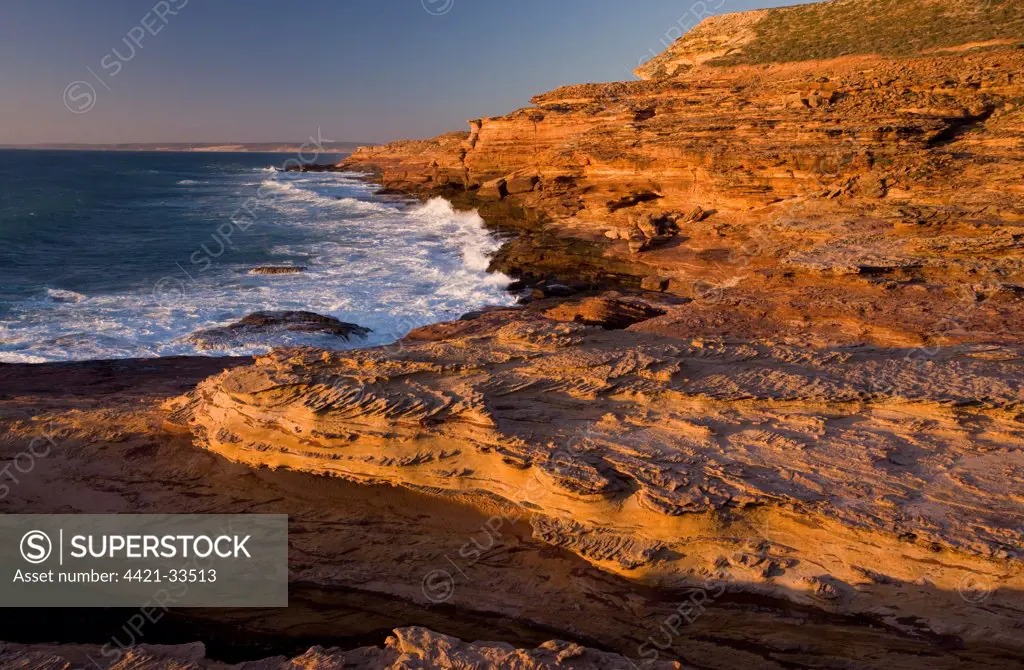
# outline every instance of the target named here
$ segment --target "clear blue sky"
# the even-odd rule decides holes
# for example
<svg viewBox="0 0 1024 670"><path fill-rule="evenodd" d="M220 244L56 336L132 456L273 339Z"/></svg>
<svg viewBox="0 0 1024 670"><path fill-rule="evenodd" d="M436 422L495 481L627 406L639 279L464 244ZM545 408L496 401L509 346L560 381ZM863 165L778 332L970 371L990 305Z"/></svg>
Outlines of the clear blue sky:
<svg viewBox="0 0 1024 670"><path fill-rule="evenodd" d="M631 79L630 71L678 35L678 26L693 24L692 7L723 13L790 4L790 0L605 0L96 0L0 0L0 143L200 141L301 141L321 127L327 139L369 141L426 136L464 128L466 119L505 113L527 104L530 97L563 84ZM74 114L65 103L88 112Z"/></svg>

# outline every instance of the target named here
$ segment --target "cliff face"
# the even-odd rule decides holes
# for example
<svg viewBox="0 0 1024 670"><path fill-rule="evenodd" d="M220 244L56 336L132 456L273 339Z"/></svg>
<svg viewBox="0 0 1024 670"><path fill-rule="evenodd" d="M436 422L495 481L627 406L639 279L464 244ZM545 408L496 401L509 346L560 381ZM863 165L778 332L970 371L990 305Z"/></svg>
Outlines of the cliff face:
<svg viewBox="0 0 1024 670"><path fill-rule="evenodd" d="M711 18L639 71L645 81L560 87L507 116L470 121L469 131L359 150L336 169L372 172L390 190L449 198L517 231L493 265L527 280L578 280L589 292L555 300L539 289L529 304L421 329L394 346L353 352L282 351L227 370L157 408L171 388L112 407L37 400L39 415L62 426L71 449L31 488L37 506L48 488L72 481L86 512L102 502L116 511L167 511L168 499L191 511L281 511L293 515L292 580L391 597L440 628L464 626L451 611L509 640L529 625L600 643L631 658L685 659L702 668L915 668L1012 667L1022 652L1024 473L1024 57L1020 2L993 0L973 7L930 0L836 0L826 4ZM89 456L110 432L125 439L125 471ZM296 615L305 626L335 625L335 611L316 602ZM10 455L32 436L30 422L8 418ZM147 427L162 422L168 433L154 457ZM130 485L137 476L160 484L140 495ZM480 660L480 668L512 663L504 656Z"/></svg>
<svg viewBox="0 0 1024 670"><path fill-rule="evenodd" d="M779 596L825 612L881 616L888 626L1012 643L1021 581L1021 344L1024 244L1024 7L1011 1L956 5L928 0L836 0L830 3L711 18L638 71L644 81L562 87L505 116L471 121L468 132L359 150L338 169L371 170L391 189L446 196L491 211L520 211L521 236L500 252L494 267L528 278L602 278L664 294L618 295L494 314L414 334L402 351L272 357L205 383L190 402L187 416L201 443L232 460L509 501L530 511L535 538L569 549L601 569L647 584L681 588L692 580L720 579L748 593ZM999 586L1001 614L958 609L963 583L980 574Z"/></svg>
<svg viewBox="0 0 1024 670"><path fill-rule="evenodd" d="M347 169L376 168L385 184L394 187L526 208L543 225L499 254L496 268L515 274L573 274L581 254L560 251L551 239L586 241L588 262L603 264L609 275L631 274L679 295L727 305L733 314L764 325L761 334L781 332L815 340L907 344L998 339L1020 330L1022 220L1024 216L1024 114L1023 51L993 38L987 46L950 53L889 59L867 54L826 61L726 66L712 60L651 81L565 87L534 98L535 106L501 117L472 121L470 133L360 150L341 166ZM703 40L734 38L737 23L753 34L772 13L716 19L696 31ZM1018 24L991 24L996 36ZM685 37L664 58L689 47ZM798 325L809 319L818 320L813 329ZM990 11L1018 10L996 3ZM851 3L828 3L838 11Z"/></svg>
<svg viewBox="0 0 1024 670"><path fill-rule="evenodd" d="M373 169L387 187L450 196L483 206L522 207L534 225L499 254L495 267L526 277L611 277L669 294L662 313L614 334L592 332L511 315L480 343L445 331L457 344L418 345L361 387L373 400L361 408L319 389L351 386L356 369L379 369L383 362L303 362L299 379L282 376L282 360L207 385L196 418L208 446L239 461L287 461L291 467L451 490L482 489L507 499L509 485L532 471L544 483L527 502L546 517L535 533L614 572L663 584L694 575L715 575L757 590L767 582L816 607L908 614L935 632L972 629L1005 640L1012 630L972 612L955 624L917 606L942 596L907 597L863 576L893 570L897 584L929 582L950 595L964 576L918 568L932 559L899 546L900 538L931 539L928 551L980 553L1009 571L995 580L1018 594L1020 535L1015 531L986 548L976 544L996 517L1013 526L1020 515L1019 417L1024 283L1024 6L1014 2L963 3L836 0L822 4L710 18L637 72L645 81L569 86L535 97L532 106L501 117L471 121L469 133L359 150L340 169ZM990 402L997 387L1007 392L993 471L1008 475L1006 490L968 465L976 456L951 452L909 426L943 424L944 407ZM286 414L308 434L326 434L338 410L355 436L349 446L318 438L300 455L256 454L257 426L281 426ZM824 536L794 528L760 546L747 564L725 546L764 514L775 529L783 509L829 532ZM439 402L425 429L399 429L413 392L395 385L415 365L418 390ZM373 444L382 419L399 460L378 465L370 454L341 455ZM998 378L970 380L980 344L1005 364ZM956 517L990 494L988 522ZM617 564L600 547L624 536L632 545ZM441 469L428 467L448 443L466 446ZM322 402L322 413L304 418L288 407ZM516 423L536 411L550 429L525 428ZM930 444L910 460L888 450ZM978 449L981 435L960 434L953 442ZM582 425L589 439L582 453L571 450ZM737 565L757 565L761 576L746 574ZM455 356L451 348L497 357ZM868 545L890 557L861 555ZM963 542L947 533L962 523ZM298 394L286 401L275 388Z"/></svg>
<svg viewBox="0 0 1024 670"><path fill-rule="evenodd" d="M1013 645L1021 582L1021 328L1024 324L1024 49L1024 7L1012 1L957 5L931 1L836 0L832 3L711 18L638 71L645 81L563 87L506 116L470 121L470 132L359 150L338 169L374 170L385 186L522 212L522 235L499 254L495 267L526 277L608 279L666 294L619 295L489 314L469 322L415 332L402 350L342 355L283 354L202 384L184 412L202 444L232 460L505 501L529 511L535 538L572 551L606 572L671 589L718 579L746 593L783 598L820 611L878 617L889 627ZM997 585L998 608L963 610L963 584L979 575Z"/></svg>

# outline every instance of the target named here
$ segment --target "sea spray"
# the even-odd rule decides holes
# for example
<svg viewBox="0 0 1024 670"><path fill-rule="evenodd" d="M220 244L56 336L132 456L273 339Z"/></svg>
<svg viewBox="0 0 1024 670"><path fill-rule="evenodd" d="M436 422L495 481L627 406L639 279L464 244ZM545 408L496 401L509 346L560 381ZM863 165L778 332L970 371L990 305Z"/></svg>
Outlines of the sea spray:
<svg viewBox="0 0 1024 670"><path fill-rule="evenodd" d="M464 265L468 271L479 272L486 272L490 263L490 259L500 246L500 242L486 230L482 217L476 211L464 212L456 211L450 202L440 197L435 197L412 212L413 216L421 219L440 234L449 236L460 246ZM507 286L511 280L504 275L496 274L491 279Z"/></svg>
<svg viewBox="0 0 1024 670"><path fill-rule="evenodd" d="M7 244L19 248L20 260L2 268L6 294L0 296L0 362L30 362L180 355L261 353L274 346L305 345L339 349L390 344L415 327L458 317L483 306L512 304L507 277L485 271L499 243L476 213L457 211L443 198L420 204L406 199L375 195L376 187L351 173L280 173L267 190L262 215L202 272L180 277L188 285L184 300L166 306L153 301L153 281L176 270L175 261L189 269L188 256L204 243L212 253L221 250L209 237L252 192L253 175L278 157L214 155L143 157L126 154L85 155L77 166L71 153L66 159L76 169L69 184L73 197L59 198L61 174L48 174L46 203L26 203L24 217L52 202L69 204L48 220L26 219L22 228L14 218L10 230L26 232ZM187 339L193 332L231 323L260 310L307 310L373 329L368 339L348 341L323 334L284 332L238 349L201 353ZM307 271L288 275L252 275L250 269L263 265L305 266ZM72 253L62 241L73 235L79 241ZM87 170L99 160L110 164L94 174ZM77 204L83 188L91 205L86 209Z"/></svg>

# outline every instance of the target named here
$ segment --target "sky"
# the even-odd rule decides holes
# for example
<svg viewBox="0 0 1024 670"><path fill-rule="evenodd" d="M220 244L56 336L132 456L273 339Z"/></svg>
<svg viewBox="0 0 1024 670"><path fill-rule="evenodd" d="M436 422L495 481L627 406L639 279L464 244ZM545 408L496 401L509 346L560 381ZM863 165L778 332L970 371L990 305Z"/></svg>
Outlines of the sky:
<svg viewBox="0 0 1024 670"><path fill-rule="evenodd" d="M569 83L633 80L632 70L668 45L702 13L724 13L791 4L792 0L329 0L1 0L0 5L0 144L156 142L303 142L320 131L322 139L373 142L429 136L466 128L466 119L504 114L527 105L532 96Z"/></svg>

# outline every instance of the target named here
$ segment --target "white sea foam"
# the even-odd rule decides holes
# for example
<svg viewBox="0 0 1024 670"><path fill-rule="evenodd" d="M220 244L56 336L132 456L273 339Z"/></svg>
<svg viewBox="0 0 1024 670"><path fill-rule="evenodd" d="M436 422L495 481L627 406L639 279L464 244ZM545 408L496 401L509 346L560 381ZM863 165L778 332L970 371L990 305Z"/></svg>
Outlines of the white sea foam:
<svg viewBox="0 0 1024 670"><path fill-rule="evenodd" d="M47 288L46 293L49 299L54 302L67 303L78 303L86 299L85 295L74 291L62 289Z"/></svg>
<svg viewBox="0 0 1024 670"><path fill-rule="evenodd" d="M411 212L412 217L423 221L440 235L446 236L459 245L465 267L468 271L485 272L490 264L490 257L498 250L500 243L485 229L483 220L476 211L466 212L456 212L450 202L437 196ZM509 280L504 278L506 285Z"/></svg>
<svg viewBox="0 0 1024 670"><path fill-rule="evenodd" d="M29 354L23 354L15 352L8 352L0 351L0 363L7 363L11 364L24 363L44 363L53 360L47 357Z"/></svg>
<svg viewBox="0 0 1024 670"><path fill-rule="evenodd" d="M271 223L289 239L267 249L265 265L305 265L307 272L285 275L249 275L252 263L243 263L228 250L207 271L182 274L171 257L165 261L170 283L156 287L151 279L128 291L85 295L59 288L48 289L44 300L27 301L5 314L6 331L0 335L0 362L30 362L201 354L253 354L281 345L306 345L337 349L392 343L413 328L456 317L485 305L510 305L514 300L505 290L509 278L485 271L500 242L486 230L478 213L455 211L450 203L438 197L422 205L374 197L374 187L343 173L280 173L256 186L242 187L244 176L224 188L234 199L250 198L258 189L262 204L275 213ZM186 338L195 331L229 323L259 310L308 310L374 329L366 340L349 342L332 336L287 332L231 350L212 352L199 351ZM231 240L241 250L258 239L239 231ZM177 291L167 296L161 292L169 286Z"/></svg>
<svg viewBox="0 0 1024 670"><path fill-rule="evenodd" d="M260 194L273 193L281 196L271 204L279 209L290 211L295 211L296 206L313 206L334 208L352 213L379 213L393 211L394 208L382 203L362 200L353 197L324 195L310 188L306 188L291 181L282 181L269 179L262 182L260 186ZM332 186L344 186L344 184L335 182Z"/></svg>

